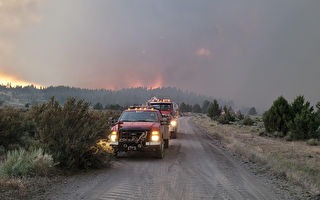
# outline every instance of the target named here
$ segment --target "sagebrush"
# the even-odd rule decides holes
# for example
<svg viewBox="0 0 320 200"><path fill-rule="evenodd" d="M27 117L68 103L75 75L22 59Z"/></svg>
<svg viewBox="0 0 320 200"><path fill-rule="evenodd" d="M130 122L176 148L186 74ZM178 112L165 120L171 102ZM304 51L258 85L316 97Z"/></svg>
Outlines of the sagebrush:
<svg viewBox="0 0 320 200"><path fill-rule="evenodd" d="M90 111L89 108L89 103L73 98L69 99L62 107L53 97L49 102L41 105L34 106L32 109L32 115L39 132L39 137L40 143L44 149L52 155L55 162L59 163L60 167L69 169L74 168L93 168L102 166L105 159L108 154L97 144L99 140L106 138L108 133L108 125L106 117L102 112Z"/></svg>
<svg viewBox="0 0 320 200"><path fill-rule="evenodd" d="M48 174L53 167L53 160L51 156L47 154L46 155L42 149L37 149L29 151L22 149L12 150L7 153L7 157L0 165L0 177L22 177L39 175L40 176L44 176Z"/></svg>

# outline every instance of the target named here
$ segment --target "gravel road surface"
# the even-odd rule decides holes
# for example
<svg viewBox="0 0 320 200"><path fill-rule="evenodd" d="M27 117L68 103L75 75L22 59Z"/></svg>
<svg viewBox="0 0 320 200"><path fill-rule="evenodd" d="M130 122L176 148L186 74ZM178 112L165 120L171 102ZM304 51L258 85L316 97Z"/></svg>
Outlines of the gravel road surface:
<svg viewBox="0 0 320 200"><path fill-rule="evenodd" d="M62 183L53 186L40 196L34 197L36 199L98 199L102 200L107 199L216 199L232 199L236 200L247 199L264 199L268 200L275 199L293 199L288 192L281 190L266 177L256 175L242 162L230 153L219 146L218 141L194 125L189 117L183 117L179 119L178 138L170 141L170 147L166 150L164 159L155 159L150 154L134 153L127 155L113 162L112 166L108 169L101 170L82 174L70 177Z"/></svg>

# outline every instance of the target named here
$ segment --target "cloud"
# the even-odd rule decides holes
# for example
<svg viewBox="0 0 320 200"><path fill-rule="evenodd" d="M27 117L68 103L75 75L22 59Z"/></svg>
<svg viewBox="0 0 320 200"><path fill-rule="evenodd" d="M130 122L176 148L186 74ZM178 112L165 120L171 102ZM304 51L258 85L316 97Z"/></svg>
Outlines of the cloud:
<svg viewBox="0 0 320 200"><path fill-rule="evenodd" d="M211 51L207 49L203 48L201 48L197 50L196 53L197 55L202 56L210 56L211 55Z"/></svg>

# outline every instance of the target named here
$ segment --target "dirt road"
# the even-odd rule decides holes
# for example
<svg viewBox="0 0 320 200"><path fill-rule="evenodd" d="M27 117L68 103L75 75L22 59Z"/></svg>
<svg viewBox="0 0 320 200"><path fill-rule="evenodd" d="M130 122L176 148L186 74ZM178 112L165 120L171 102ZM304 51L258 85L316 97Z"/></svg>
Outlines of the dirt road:
<svg viewBox="0 0 320 200"><path fill-rule="evenodd" d="M165 153L165 157L163 160L155 159L152 156L139 153L134 154L114 162L111 169L104 170L89 174L75 176L57 186L55 186L42 196L36 198L55 199L166 199L233 199L237 200L244 199L291 199L286 192L280 190L268 181L266 177L262 177L255 175L247 169L241 161L217 145L217 141L210 136L203 132L192 123L190 118L183 117L179 121L179 129L178 139L170 140L170 147Z"/></svg>

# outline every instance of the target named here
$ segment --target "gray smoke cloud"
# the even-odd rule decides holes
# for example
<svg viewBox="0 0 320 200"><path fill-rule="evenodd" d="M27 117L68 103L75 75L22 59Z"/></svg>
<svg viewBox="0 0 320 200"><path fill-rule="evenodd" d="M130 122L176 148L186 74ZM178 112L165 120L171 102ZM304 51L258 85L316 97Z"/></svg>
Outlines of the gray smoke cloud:
<svg viewBox="0 0 320 200"><path fill-rule="evenodd" d="M29 25L39 23L41 19L37 12L38 7L41 5L42 0L0 0L0 78L4 80L4 76L13 80L17 78L18 73L12 70L13 65L15 60L17 59L15 55L17 48L16 44L21 32L26 29ZM19 80L21 84L24 81Z"/></svg>
<svg viewBox="0 0 320 200"><path fill-rule="evenodd" d="M267 108L277 96L283 95L291 100L297 95L304 94L312 103L320 100L319 88L320 58L320 12L318 12L320 1L283 0L257 1L244 0L240 1L205 0L197 1L189 0L137 1L125 0L121 1L77 0L62 1L62 0L43 2L39 14L42 22L24 31L14 41L16 50L10 59L14 61L9 69L12 74L18 74L28 80L44 85L68 85L89 88L106 88L117 89L125 87L146 86L150 87L165 86L173 86L219 98L232 99L238 105L256 106L261 109Z"/></svg>

